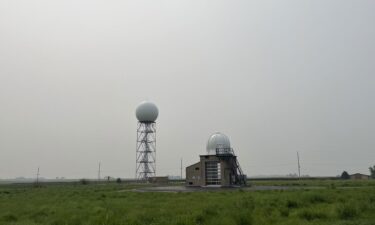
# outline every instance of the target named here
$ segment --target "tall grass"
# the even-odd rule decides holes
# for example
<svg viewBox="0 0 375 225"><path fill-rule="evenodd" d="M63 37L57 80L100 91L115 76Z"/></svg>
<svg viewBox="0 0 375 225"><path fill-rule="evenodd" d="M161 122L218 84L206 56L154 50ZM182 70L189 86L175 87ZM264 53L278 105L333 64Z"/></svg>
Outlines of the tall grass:
<svg viewBox="0 0 375 225"><path fill-rule="evenodd" d="M80 225L123 225L127 224L136 225L170 225L174 224L183 225L220 225L231 224L235 225L282 224L292 225L315 224L364 224L375 224L375 187L364 185L360 188L352 189L348 188L340 189L325 188L317 190L263 191L252 192L244 191L231 191L184 193L139 193L127 191L136 187L121 183L119 184L97 185L93 184L83 185L54 185L35 188L28 186L0 186L0 224L23 225Z"/></svg>

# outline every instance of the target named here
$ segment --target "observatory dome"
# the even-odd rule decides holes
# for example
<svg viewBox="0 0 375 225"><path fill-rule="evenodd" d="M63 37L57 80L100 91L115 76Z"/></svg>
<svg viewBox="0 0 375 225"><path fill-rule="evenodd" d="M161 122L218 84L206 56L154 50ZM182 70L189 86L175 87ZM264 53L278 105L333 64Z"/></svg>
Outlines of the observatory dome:
<svg viewBox="0 0 375 225"><path fill-rule="evenodd" d="M144 101L140 103L136 109L136 116L139 122L155 122L158 116L158 110L157 106L153 103L148 101Z"/></svg>
<svg viewBox="0 0 375 225"><path fill-rule="evenodd" d="M230 141L228 137L226 135L219 132L215 132L217 133L212 134L209 139L207 143L207 154L210 155L215 155L216 153L216 148L230 148Z"/></svg>

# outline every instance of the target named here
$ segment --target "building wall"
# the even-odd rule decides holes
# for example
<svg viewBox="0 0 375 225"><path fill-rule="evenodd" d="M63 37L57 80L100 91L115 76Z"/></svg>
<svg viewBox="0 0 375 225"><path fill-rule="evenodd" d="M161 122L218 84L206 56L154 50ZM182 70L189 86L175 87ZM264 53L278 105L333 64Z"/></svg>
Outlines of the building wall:
<svg viewBox="0 0 375 225"><path fill-rule="evenodd" d="M202 174L202 171L201 162L198 162L188 167L186 167L186 185L189 186L204 186L204 179L201 174Z"/></svg>
<svg viewBox="0 0 375 225"><path fill-rule="evenodd" d="M236 157L234 156L230 157L229 157L224 160L221 161L222 165L222 186L229 186L233 184L235 180L234 173L235 175L235 163Z"/></svg>

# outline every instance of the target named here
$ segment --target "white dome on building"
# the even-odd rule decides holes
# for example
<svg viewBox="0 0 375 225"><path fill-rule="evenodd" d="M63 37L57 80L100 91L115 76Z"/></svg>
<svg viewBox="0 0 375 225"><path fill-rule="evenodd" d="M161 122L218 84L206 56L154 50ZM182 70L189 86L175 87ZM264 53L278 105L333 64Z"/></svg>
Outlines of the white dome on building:
<svg viewBox="0 0 375 225"><path fill-rule="evenodd" d="M209 139L207 143L207 154L210 155L216 155L216 148L230 148L230 142L229 138L225 135L219 132L215 132L217 133L212 134Z"/></svg>
<svg viewBox="0 0 375 225"><path fill-rule="evenodd" d="M159 111L158 110L157 106L153 103L148 101L144 101L140 103L136 109L136 116L139 122L155 122L158 116Z"/></svg>

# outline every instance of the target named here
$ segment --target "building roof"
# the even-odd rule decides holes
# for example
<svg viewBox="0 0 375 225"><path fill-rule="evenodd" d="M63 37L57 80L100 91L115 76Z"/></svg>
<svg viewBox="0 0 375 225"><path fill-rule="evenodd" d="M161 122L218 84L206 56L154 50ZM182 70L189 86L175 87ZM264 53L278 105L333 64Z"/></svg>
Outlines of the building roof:
<svg viewBox="0 0 375 225"><path fill-rule="evenodd" d="M353 173L355 174L350 174L350 176L359 175L366 176L370 176L370 175L358 173Z"/></svg>

